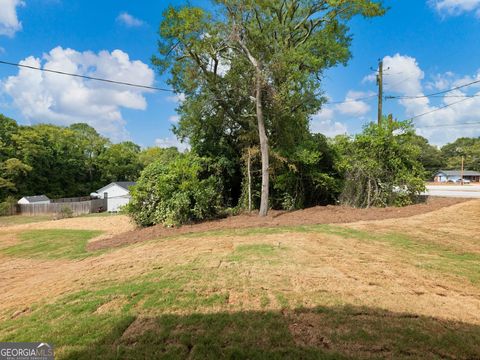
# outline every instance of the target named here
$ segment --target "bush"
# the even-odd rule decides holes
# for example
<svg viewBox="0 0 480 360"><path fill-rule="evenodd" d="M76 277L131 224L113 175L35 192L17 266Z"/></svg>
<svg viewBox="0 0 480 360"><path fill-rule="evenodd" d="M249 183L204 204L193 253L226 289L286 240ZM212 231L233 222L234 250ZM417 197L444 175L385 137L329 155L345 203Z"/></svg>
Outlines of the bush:
<svg viewBox="0 0 480 360"><path fill-rule="evenodd" d="M70 206L65 205L63 206L62 206L60 210L57 214L56 219L72 218L73 216L73 211Z"/></svg>
<svg viewBox="0 0 480 360"><path fill-rule="evenodd" d="M176 226L187 223L209 219L217 216L220 208L222 194L217 178L208 174L209 163L207 159L199 157L191 152L174 157L170 162L157 161L146 167L142 173L135 187L131 191L132 198L126 209L137 225L150 226L156 224L162 224L166 226Z"/></svg>
<svg viewBox="0 0 480 360"><path fill-rule="evenodd" d="M15 214L12 212L12 210L17 203L17 200L14 198L10 196L9 196L2 202L0 202L0 216L4 216L13 215Z"/></svg>
<svg viewBox="0 0 480 360"><path fill-rule="evenodd" d="M414 131L409 122L396 122L390 123L386 121L380 126L372 124L365 128L363 132L352 138L342 136L336 138L336 144L339 154L338 168L345 174L344 186L340 198L341 203L355 207L369 207L402 206L409 205L417 201L421 192L425 190L424 179L425 172L419 159L420 148L413 143Z"/></svg>

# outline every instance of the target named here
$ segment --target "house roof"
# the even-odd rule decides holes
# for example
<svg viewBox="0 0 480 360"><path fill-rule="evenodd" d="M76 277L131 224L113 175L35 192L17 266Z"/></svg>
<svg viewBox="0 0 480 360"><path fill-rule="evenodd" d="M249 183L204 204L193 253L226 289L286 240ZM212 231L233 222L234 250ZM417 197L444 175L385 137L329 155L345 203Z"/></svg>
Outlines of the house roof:
<svg viewBox="0 0 480 360"><path fill-rule="evenodd" d="M136 185L136 182L118 181L120 182L113 182L97 190L97 193L101 193L102 191L103 190L113 185L116 185L128 191L130 187Z"/></svg>
<svg viewBox="0 0 480 360"><path fill-rule="evenodd" d="M441 170L437 173L442 173L446 175L447 176L461 176L462 174L462 172L459 170ZM474 171L465 170L462 175L467 176L480 176L480 172Z"/></svg>
<svg viewBox="0 0 480 360"><path fill-rule="evenodd" d="M45 195L38 195L34 196L25 196L24 198L31 203L46 201L50 201L50 199Z"/></svg>
<svg viewBox="0 0 480 360"><path fill-rule="evenodd" d="M136 185L136 182L115 182L113 183L127 190L132 186Z"/></svg>

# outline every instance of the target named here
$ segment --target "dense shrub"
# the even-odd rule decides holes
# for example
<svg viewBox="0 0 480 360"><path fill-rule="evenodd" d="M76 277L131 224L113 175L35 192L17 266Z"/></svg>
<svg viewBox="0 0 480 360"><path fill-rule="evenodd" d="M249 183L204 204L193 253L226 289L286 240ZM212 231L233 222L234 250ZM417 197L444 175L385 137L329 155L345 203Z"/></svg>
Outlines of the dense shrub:
<svg viewBox="0 0 480 360"><path fill-rule="evenodd" d="M271 203L273 208L288 210L300 209L313 206L330 204L334 203L338 195L340 186L339 175L334 166L334 153L325 136L321 134L313 134L305 138L302 143L296 145L285 157L285 163L280 167L275 168L272 174L272 182L273 188L271 194L272 199Z"/></svg>
<svg viewBox="0 0 480 360"><path fill-rule="evenodd" d="M380 127L375 124L368 125L363 132L352 138L343 136L336 138L336 144L339 155L337 165L345 177L343 190L340 196L340 200L343 204L356 207L366 207L403 206L411 204L417 201L421 192L425 190L424 179L425 171L419 159L420 147L413 143L414 131L410 123L406 122L396 122L390 123L386 120Z"/></svg>
<svg viewBox="0 0 480 360"><path fill-rule="evenodd" d="M14 198L10 196L9 196L2 202L0 202L0 216L3 216L14 215L14 211L12 212L13 207L17 204L17 200Z"/></svg>
<svg viewBox="0 0 480 360"><path fill-rule="evenodd" d="M67 205L65 205L61 207L59 211L56 215L56 218L59 219L72 218L73 216L73 211L71 207Z"/></svg>
<svg viewBox="0 0 480 360"><path fill-rule="evenodd" d="M217 178L208 173L209 163L207 159L201 158L191 152L176 156L170 161L156 161L145 168L140 177L136 186L131 189L132 199L128 205L127 210L130 215L137 224L143 226L148 226L156 224L162 224L166 226L175 226L187 223L211 218L217 216L221 203L221 189L219 189Z"/></svg>

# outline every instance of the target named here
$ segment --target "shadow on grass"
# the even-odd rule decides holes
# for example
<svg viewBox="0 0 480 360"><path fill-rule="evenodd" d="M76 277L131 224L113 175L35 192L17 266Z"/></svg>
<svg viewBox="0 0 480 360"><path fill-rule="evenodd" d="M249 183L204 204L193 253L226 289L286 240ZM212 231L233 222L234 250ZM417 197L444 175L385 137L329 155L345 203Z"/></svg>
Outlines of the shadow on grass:
<svg viewBox="0 0 480 360"><path fill-rule="evenodd" d="M347 306L343 307L320 307L313 309L304 309L277 311L242 312L203 314L124 317L114 325L109 334L82 348L66 348L59 357L67 359L221 359L367 359L375 358L441 359L480 359L480 326L408 314L404 314L369 308Z"/></svg>

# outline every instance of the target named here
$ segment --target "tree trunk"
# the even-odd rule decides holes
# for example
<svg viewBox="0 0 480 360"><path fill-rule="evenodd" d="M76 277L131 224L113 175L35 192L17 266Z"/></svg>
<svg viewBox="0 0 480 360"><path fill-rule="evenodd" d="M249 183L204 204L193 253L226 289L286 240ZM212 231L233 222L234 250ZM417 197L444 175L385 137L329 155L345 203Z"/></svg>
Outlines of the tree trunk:
<svg viewBox="0 0 480 360"><path fill-rule="evenodd" d="M249 214L252 210L252 192L251 173L251 151L249 147L248 149L247 166L248 186L248 208Z"/></svg>
<svg viewBox="0 0 480 360"><path fill-rule="evenodd" d="M256 74L256 113L257 117L260 147L262 167L262 183L260 207L259 216L266 216L268 212L269 194L269 157L268 140L265 129L262 100L262 75L261 70L257 65Z"/></svg>
<svg viewBox="0 0 480 360"><path fill-rule="evenodd" d="M237 33L237 41L243 50L243 51L255 69L255 92L256 112L258 127L260 147L262 167L262 181L261 198L259 216L266 216L268 212L269 194L269 155L268 140L265 129L262 99L263 78L262 69L262 63L255 58L243 41L241 37Z"/></svg>

